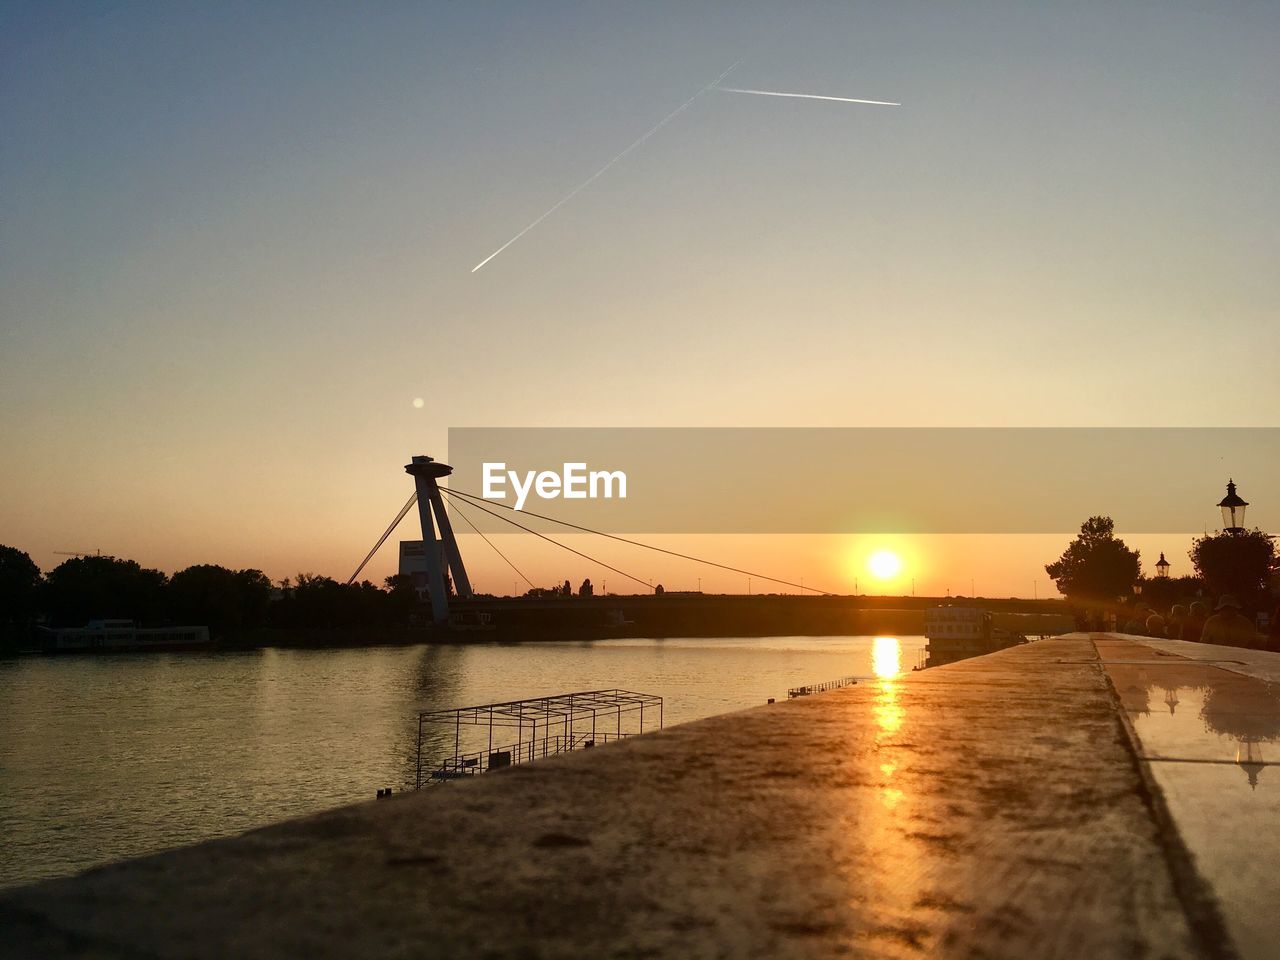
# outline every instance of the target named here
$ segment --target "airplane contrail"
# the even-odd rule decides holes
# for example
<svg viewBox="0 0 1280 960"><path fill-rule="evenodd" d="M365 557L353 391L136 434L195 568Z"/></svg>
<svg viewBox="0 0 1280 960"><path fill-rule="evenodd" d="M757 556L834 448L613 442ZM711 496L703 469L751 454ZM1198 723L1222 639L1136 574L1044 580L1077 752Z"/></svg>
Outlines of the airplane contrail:
<svg viewBox="0 0 1280 960"><path fill-rule="evenodd" d="M731 88L716 86L716 89L722 92L768 96L832 101L872 105L901 106L902 103L820 95L738 88Z"/></svg>
<svg viewBox="0 0 1280 960"><path fill-rule="evenodd" d="M611 159L593 174L487 257L471 269L472 274L476 272L537 226L601 176L611 167L645 142L674 118L685 110L706 91L716 86L744 61L740 59L652 127L640 137Z"/></svg>

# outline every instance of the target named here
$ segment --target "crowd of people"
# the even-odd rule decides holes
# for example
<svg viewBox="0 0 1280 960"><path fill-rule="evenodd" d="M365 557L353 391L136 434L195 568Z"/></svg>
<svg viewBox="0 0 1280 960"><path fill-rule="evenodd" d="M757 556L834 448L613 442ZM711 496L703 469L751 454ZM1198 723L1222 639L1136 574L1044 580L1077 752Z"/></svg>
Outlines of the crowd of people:
<svg viewBox="0 0 1280 960"><path fill-rule="evenodd" d="M1173 604L1165 615L1145 603L1137 603L1129 612L1130 616L1119 625L1121 632L1134 635L1173 639L1246 648L1280 650L1280 609L1269 620L1270 633L1260 631L1256 622L1242 613L1239 601L1231 594L1223 594L1211 609L1208 603L1199 600L1186 604Z"/></svg>

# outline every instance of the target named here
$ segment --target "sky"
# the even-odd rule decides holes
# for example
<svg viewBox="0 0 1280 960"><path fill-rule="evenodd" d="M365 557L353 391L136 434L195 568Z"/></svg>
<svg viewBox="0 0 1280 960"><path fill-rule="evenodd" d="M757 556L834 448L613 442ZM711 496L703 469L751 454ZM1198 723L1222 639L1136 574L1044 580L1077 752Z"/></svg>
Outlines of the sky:
<svg viewBox="0 0 1280 960"><path fill-rule="evenodd" d="M1280 71L1280 7L1269 3L682 4L548 3L0 4L0 538L51 569L62 550L100 550L171 571L199 561L346 577L412 490L402 467L414 453L443 454L449 426L1271 426L1279 403ZM903 570L935 585L985 581L987 595L1028 594L1066 540L900 543L916 560ZM873 541L845 536L807 540L658 538L741 566L846 589ZM706 92L479 271L472 269L738 60L726 82L743 87L900 102L886 107ZM499 543L539 581L600 574L506 536ZM1258 524L1280 526L1275 478L1238 478ZM486 546L464 537L476 581L504 591L511 572ZM739 578L707 575L706 589L744 590ZM1188 532L1200 531L1205 504L1188 504ZM643 560L661 580L697 576ZM391 549L366 574L394 572ZM1186 535L1168 553L1185 560Z"/></svg>

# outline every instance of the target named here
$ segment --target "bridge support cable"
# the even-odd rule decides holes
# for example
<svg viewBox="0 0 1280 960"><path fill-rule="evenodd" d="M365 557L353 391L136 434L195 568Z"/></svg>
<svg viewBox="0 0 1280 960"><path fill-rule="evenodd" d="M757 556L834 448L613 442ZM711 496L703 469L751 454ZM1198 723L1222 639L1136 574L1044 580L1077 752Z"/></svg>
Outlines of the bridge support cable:
<svg viewBox="0 0 1280 960"><path fill-rule="evenodd" d="M633 581L650 590L654 589L652 585L646 581L568 546L542 533L501 514L495 512L480 504L487 502L482 498L474 497L466 501L470 506L529 533L593 563ZM446 487L440 487L441 491L452 496L458 492Z"/></svg>
<svg viewBox="0 0 1280 960"><path fill-rule="evenodd" d="M387 539L411 509L417 501L417 495L416 490L399 512L391 523L353 573L346 583L348 585L352 584Z"/></svg>
<svg viewBox="0 0 1280 960"><path fill-rule="evenodd" d="M516 511L514 507L449 487L447 492L455 496L465 498L471 505L476 506L481 503L503 508L508 511L521 513L582 532L593 534L638 547L734 573L769 582L796 588L802 591L828 596L835 596L831 592L723 564L601 531L585 527L552 517L525 510ZM497 514L492 514L502 519L508 519Z"/></svg>
<svg viewBox="0 0 1280 960"><path fill-rule="evenodd" d="M532 588L537 586L477 527L461 508L464 501L456 500L452 502L453 511L477 534ZM441 490L448 490L442 486Z"/></svg>

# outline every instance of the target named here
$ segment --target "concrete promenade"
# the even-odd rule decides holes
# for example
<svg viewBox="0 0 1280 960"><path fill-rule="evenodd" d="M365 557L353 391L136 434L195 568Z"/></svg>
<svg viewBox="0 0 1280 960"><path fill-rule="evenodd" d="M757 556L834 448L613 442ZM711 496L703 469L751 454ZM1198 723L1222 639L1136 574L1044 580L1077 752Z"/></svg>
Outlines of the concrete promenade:
<svg viewBox="0 0 1280 960"><path fill-rule="evenodd" d="M1267 679L1280 678L1280 656L1084 634L1032 644L956 664L701 721L592 751L566 755L455 784L344 809L0 894L0 957L411 957L494 958L911 957L1098 958L1263 957L1276 929L1275 827L1280 818L1265 761L1237 763L1237 746L1257 753L1271 728L1258 718L1274 707ZM1226 828L1244 799L1249 825ZM1223 781L1199 787L1195 770ZM1258 869L1242 866L1252 842ZM1235 836L1224 862L1216 845Z"/></svg>

